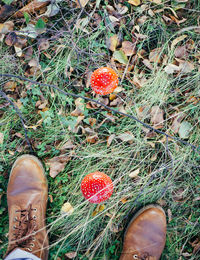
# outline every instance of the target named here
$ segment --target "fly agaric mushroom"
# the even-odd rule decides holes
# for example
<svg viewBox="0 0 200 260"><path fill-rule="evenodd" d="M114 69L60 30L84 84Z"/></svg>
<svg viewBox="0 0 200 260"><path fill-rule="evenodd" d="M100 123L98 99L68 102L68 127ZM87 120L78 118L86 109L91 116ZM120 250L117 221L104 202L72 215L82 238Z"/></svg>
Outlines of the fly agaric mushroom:
<svg viewBox="0 0 200 260"><path fill-rule="evenodd" d="M108 67L101 67L93 72L91 76L91 86L95 93L102 95L111 94L118 85L118 77L115 71L112 69Z"/></svg>
<svg viewBox="0 0 200 260"><path fill-rule="evenodd" d="M96 171L85 176L82 181L81 184L81 190L85 199L89 200L92 203L97 203L97 204L108 199L112 194L113 190L113 184L111 178L104 173L102 172Z"/></svg>

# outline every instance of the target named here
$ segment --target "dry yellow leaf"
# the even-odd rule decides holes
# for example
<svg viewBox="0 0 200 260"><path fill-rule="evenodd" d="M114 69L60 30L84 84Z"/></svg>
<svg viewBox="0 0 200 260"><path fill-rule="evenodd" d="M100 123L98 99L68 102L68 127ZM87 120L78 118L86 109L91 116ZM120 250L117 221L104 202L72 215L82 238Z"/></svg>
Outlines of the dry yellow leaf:
<svg viewBox="0 0 200 260"><path fill-rule="evenodd" d="M74 208L72 206L69 202L65 202L67 203L64 203L61 209L61 214L65 214L69 215L73 213L74 212Z"/></svg>
<svg viewBox="0 0 200 260"><path fill-rule="evenodd" d="M187 36L188 35L182 35L178 37L173 40L171 46L171 51L175 46L176 45L181 41L184 40Z"/></svg>
<svg viewBox="0 0 200 260"><path fill-rule="evenodd" d="M93 218L95 216L99 213L103 211L106 207L103 203L102 205L98 205L94 211L92 213Z"/></svg>
<svg viewBox="0 0 200 260"><path fill-rule="evenodd" d="M139 0L129 0L128 3L130 3L132 5L137 6L141 4L141 1Z"/></svg>
<svg viewBox="0 0 200 260"><path fill-rule="evenodd" d="M131 178L134 178L139 174L140 170L139 168L135 170L129 174L130 179Z"/></svg>

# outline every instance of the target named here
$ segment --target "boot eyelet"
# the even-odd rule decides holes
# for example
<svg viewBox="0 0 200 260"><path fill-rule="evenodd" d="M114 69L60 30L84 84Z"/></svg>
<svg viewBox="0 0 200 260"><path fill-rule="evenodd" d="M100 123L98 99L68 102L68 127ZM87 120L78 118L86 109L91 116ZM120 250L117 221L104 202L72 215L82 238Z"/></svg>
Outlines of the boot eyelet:
<svg viewBox="0 0 200 260"><path fill-rule="evenodd" d="M136 255L133 255L133 259L138 259L138 255L134 254Z"/></svg>
<svg viewBox="0 0 200 260"><path fill-rule="evenodd" d="M31 242L30 247L34 247L35 245L36 244L32 243Z"/></svg>
<svg viewBox="0 0 200 260"><path fill-rule="evenodd" d="M34 238L33 236L32 241L36 241L35 236Z"/></svg>
<svg viewBox="0 0 200 260"><path fill-rule="evenodd" d="M34 215L33 218L34 219L38 218Z"/></svg>
<svg viewBox="0 0 200 260"><path fill-rule="evenodd" d="M36 212L37 212L37 208L32 209Z"/></svg>
<svg viewBox="0 0 200 260"><path fill-rule="evenodd" d="M14 217L14 221L17 222L18 218L17 220L17 217Z"/></svg>
<svg viewBox="0 0 200 260"><path fill-rule="evenodd" d="M14 231L16 228L15 224L13 227Z"/></svg>
<svg viewBox="0 0 200 260"><path fill-rule="evenodd" d="M32 248L25 248L29 251L32 252Z"/></svg>

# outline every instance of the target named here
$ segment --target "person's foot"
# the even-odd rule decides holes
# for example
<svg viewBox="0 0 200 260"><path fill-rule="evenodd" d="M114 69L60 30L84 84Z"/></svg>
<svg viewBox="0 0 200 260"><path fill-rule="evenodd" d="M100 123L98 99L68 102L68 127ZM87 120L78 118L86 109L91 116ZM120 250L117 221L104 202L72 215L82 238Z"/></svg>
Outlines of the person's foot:
<svg viewBox="0 0 200 260"><path fill-rule="evenodd" d="M124 239L123 250L121 255L120 260L131 260L135 259L144 260L158 260L161 255L165 245L166 235L166 216L164 210L160 206L154 205L150 205L145 207L138 212L133 218L130 223L126 231Z"/></svg>
<svg viewBox="0 0 200 260"><path fill-rule="evenodd" d="M47 182L41 162L34 156L30 155L23 155L18 158L14 164L11 171L7 191L7 195L9 219L9 242L6 256L15 249L19 248L36 256L44 260L48 259L48 240L45 223L47 199L48 197L48 189Z"/></svg>

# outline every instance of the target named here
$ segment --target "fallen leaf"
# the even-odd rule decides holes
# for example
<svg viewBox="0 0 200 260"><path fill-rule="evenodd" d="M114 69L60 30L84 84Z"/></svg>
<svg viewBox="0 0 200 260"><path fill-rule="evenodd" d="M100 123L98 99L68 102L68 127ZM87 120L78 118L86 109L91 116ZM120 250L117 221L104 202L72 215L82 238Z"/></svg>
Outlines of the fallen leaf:
<svg viewBox="0 0 200 260"><path fill-rule="evenodd" d="M188 55L186 46L180 46L176 47L176 48L174 52L175 57L178 58L187 58Z"/></svg>
<svg viewBox="0 0 200 260"><path fill-rule="evenodd" d="M172 19L165 15L162 16L162 17L164 21L168 24L171 24L173 22ZM163 9L162 8L162 10L163 10Z"/></svg>
<svg viewBox="0 0 200 260"><path fill-rule="evenodd" d="M176 72L180 71L180 70L179 66L172 64L168 64L164 69L167 74L172 74Z"/></svg>
<svg viewBox="0 0 200 260"><path fill-rule="evenodd" d="M36 67L40 66L38 60L34 58L32 59L28 62L28 65L31 67Z"/></svg>
<svg viewBox="0 0 200 260"><path fill-rule="evenodd" d="M38 47L40 51L45 50L47 50L50 46L50 44L48 40L49 39L41 38L39 41Z"/></svg>
<svg viewBox="0 0 200 260"><path fill-rule="evenodd" d="M187 121L183 121L180 125L178 133L179 133L180 138L185 139L187 139L188 138L190 133L192 129L192 125L188 122Z"/></svg>
<svg viewBox="0 0 200 260"><path fill-rule="evenodd" d="M0 24L0 32L1 34L5 34L9 32L13 31L14 25L15 24L11 21L8 21L3 24Z"/></svg>
<svg viewBox="0 0 200 260"><path fill-rule="evenodd" d="M89 0L76 0L77 6L80 8L84 8L87 4Z"/></svg>
<svg viewBox="0 0 200 260"><path fill-rule="evenodd" d="M3 144L4 136L4 134L0 132L0 144Z"/></svg>
<svg viewBox="0 0 200 260"><path fill-rule="evenodd" d="M175 44L176 46L179 42L184 40L187 36L188 35L182 35L178 37L173 40L171 46L171 51L175 46Z"/></svg>
<svg viewBox="0 0 200 260"><path fill-rule="evenodd" d="M58 14L60 10L60 8L57 3L52 3L47 7L47 11L42 15L49 17L50 17L54 16Z"/></svg>
<svg viewBox="0 0 200 260"><path fill-rule="evenodd" d="M18 35L23 35L21 36L29 37L34 39L37 38L38 34L39 36L39 31L36 30L35 25L31 24L28 24L24 29L23 27L19 33L18 31Z"/></svg>
<svg viewBox="0 0 200 260"><path fill-rule="evenodd" d="M113 27L118 24L120 20L116 17L112 15L109 15L109 17L110 21L113 26Z"/></svg>
<svg viewBox="0 0 200 260"><path fill-rule="evenodd" d="M44 7L48 5L50 1L48 0L47 1L41 0L43 1L38 0L34 0L32 1L26 5L14 14L13 17L19 18L23 18L25 12L30 14L34 13Z"/></svg>
<svg viewBox="0 0 200 260"><path fill-rule="evenodd" d="M107 38L106 43L107 47L112 51L114 52L116 49L116 48L119 44L119 40L117 35L116 34L112 36L109 38Z"/></svg>
<svg viewBox="0 0 200 260"><path fill-rule="evenodd" d="M74 208L72 206L69 202L65 202L67 203L64 203L61 209L61 214L70 215L74 212Z"/></svg>
<svg viewBox="0 0 200 260"><path fill-rule="evenodd" d="M59 155L61 156L53 157L53 158L48 160L46 164L50 166L50 176L53 178L55 178L59 173L63 171L67 162L71 159L71 155Z"/></svg>
<svg viewBox="0 0 200 260"><path fill-rule="evenodd" d="M126 132L121 134L120 134L117 136L115 137L117 138L124 142L127 142L132 143L135 138L133 134L129 131Z"/></svg>
<svg viewBox="0 0 200 260"><path fill-rule="evenodd" d="M75 110L71 112L71 115L76 117L79 116L83 116L84 114L84 106L85 106L82 99L81 98L77 98L75 101L76 108Z"/></svg>
<svg viewBox="0 0 200 260"><path fill-rule="evenodd" d="M152 65L148 59L145 59L142 61L145 66L151 70L153 70L153 66Z"/></svg>
<svg viewBox="0 0 200 260"><path fill-rule="evenodd" d="M33 50L32 46L28 46L30 47L26 48L24 55L24 56L26 60L30 60L31 59L33 54Z"/></svg>
<svg viewBox="0 0 200 260"><path fill-rule="evenodd" d="M186 198L186 190L182 189L184 188L180 188L177 190L173 190L172 193L173 200L177 202L184 202Z"/></svg>
<svg viewBox="0 0 200 260"><path fill-rule="evenodd" d="M9 91L13 91L11 92L15 91L17 84L15 81L9 81L5 83L4 87L3 87L6 92Z"/></svg>
<svg viewBox="0 0 200 260"><path fill-rule="evenodd" d="M113 54L113 56L114 60L115 60L122 64L127 64L128 60L126 55L125 54L122 50L118 50L120 51L115 51Z"/></svg>
<svg viewBox="0 0 200 260"><path fill-rule="evenodd" d="M143 25L146 21L146 20L149 18L145 15L142 16L137 19L137 23L140 25Z"/></svg>
<svg viewBox="0 0 200 260"><path fill-rule="evenodd" d="M155 63L160 63L161 61L161 54L160 54L162 50L162 48L156 48L152 50L149 55L149 61Z"/></svg>
<svg viewBox="0 0 200 260"><path fill-rule="evenodd" d="M56 148L61 151L64 151L68 149L74 149L75 147L75 146L71 140L69 140L63 144L59 144Z"/></svg>
<svg viewBox="0 0 200 260"><path fill-rule="evenodd" d="M138 177L138 175L140 172L140 168L139 168L135 170L129 174L130 179L131 178L135 178L137 175Z"/></svg>
<svg viewBox="0 0 200 260"><path fill-rule="evenodd" d="M68 252L70 253L66 253L65 255L67 258L72 259L76 257L77 256L77 252Z"/></svg>
<svg viewBox="0 0 200 260"><path fill-rule="evenodd" d="M93 144L97 142L98 140L98 135L96 134L92 136L87 136L86 139L87 142Z"/></svg>
<svg viewBox="0 0 200 260"><path fill-rule="evenodd" d="M179 20L174 16L169 14L170 17L172 21L174 21L179 27L180 25L180 24L185 22L187 19L185 18L181 18L183 19ZM170 8L168 9L172 10L174 9ZM176 14L176 16L177 16L177 15Z"/></svg>
<svg viewBox="0 0 200 260"><path fill-rule="evenodd" d="M163 127L163 125L164 117L163 119L164 112L163 110L158 107L160 106L153 106L151 109L150 116L151 114L151 123L153 124L154 128L159 129Z"/></svg>
<svg viewBox="0 0 200 260"><path fill-rule="evenodd" d="M188 73L192 72L195 68L194 64L190 62L186 61L181 61L183 62L180 62L179 66L181 74L182 73Z"/></svg>
<svg viewBox="0 0 200 260"><path fill-rule="evenodd" d="M156 14L152 11L154 10L149 9L148 12L149 16L152 17Z"/></svg>
<svg viewBox="0 0 200 260"><path fill-rule="evenodd" d="M171 128L172 129L174 133L178 133L180 126L181 122L185 116L185 114L183 113L179 114L178 114L174 116L173 122Z"/></svg>
<svg viewBox="0 0 200 260"><path fill-rule="evenodd" d="M150 114L149 108L146 106L139 106L141 107L136 107L136 112L139 119L144 119L148 117L149 117L149 112Z"/></svg>
<svg viewBox="0 0 200 260"><path fill-rule="evenodd" d="M14 45L17 41L17 37L16 33L13 32L9 33L7 36L6 34L5 43L9 46L14 46Z"/></svg>
<svg viewBox="0 0 200 260"><path fill-rule="evenodd" d="M113 93L117 94L125 90L124 88L118 86L113 92Z"/></svg>
<svg viewBox="0 0 200 260"><path fill-rule="evenodd" d="M122 44L122 50L125 54L127 56L131 56L135 54L136 54L136 44L129 41L123 41Z"/></svg>
<svg viewBox="0 0 200 260"><path fill-rule="evenodd" d="M102 205L97 205L96 209L92 212L92 216L94 217L95 216L99 213L103 211L106 207L103 203Z"/></svg>
<svg viewBox="0 0 200 260"><path fill-rule="evenodd" d="M17 56L20 57L22 56L22 49L18 47L14 46L15 51Z"/></svg>
<svg viewBox="0 0 200 260"><path fill-rule="evenodd" d="M48 100L44 100L41 102L40 103L38 106L35 107L39 107L37 108L42 110L47 107L48 103Z"/></svg>
<svg viewBox="0 0 200 260"><path fill-rule="evenodd" d="M109 147L110 146L112 142L115 138L116 137L115 134L111 134L107 139L107 147Z"/></svg>
<svg viewBox="0 0 200 260"><path fill-rule="evenodd" d="M125 197L119 200L124 204L128 202L127 198Z"/></svg>
<svg viewBox="0 0 200 260"><path fill-rule="evenodd" d="M2 6L1 4L0 11L0 21L2 22L4 21L9 17L15 12L15 8L11 5L6 4Z"/></svg>
<svg viewBox="0 0 200 260"><path fill-rule="evenodd" d="M127 13L128 11L128 7L124 5L119 5L121 4L117 5L117 12L121 15L123 15Z"/></svg>
<svg viewBox="0 0 200 260"><path fill-rule="evenodd" d="M137 6L141 4L141 1L139 0L129 0L128 3L130 3L132 5Z"/></svg>

